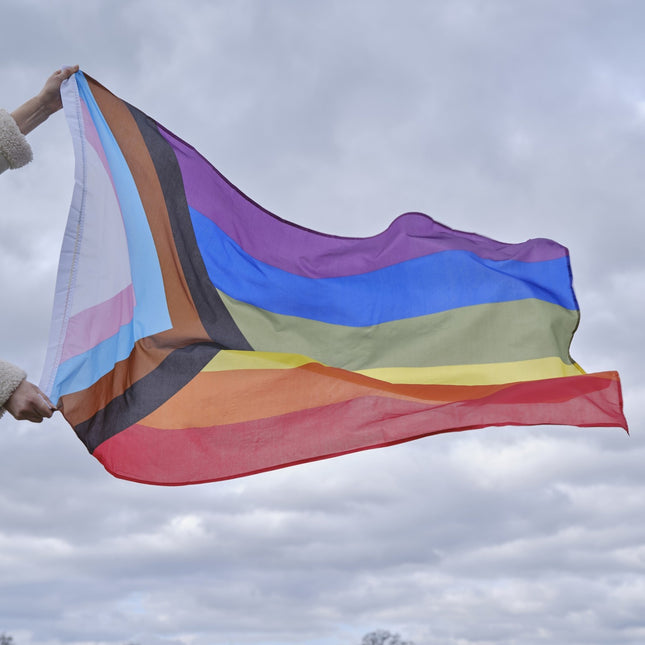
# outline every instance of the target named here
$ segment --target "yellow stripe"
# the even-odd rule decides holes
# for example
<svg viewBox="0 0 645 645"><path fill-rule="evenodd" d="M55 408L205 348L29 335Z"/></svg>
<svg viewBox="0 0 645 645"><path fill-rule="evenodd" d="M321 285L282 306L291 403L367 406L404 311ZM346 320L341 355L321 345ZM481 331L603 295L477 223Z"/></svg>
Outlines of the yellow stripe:
<svg viewBox="0 0 645 645"><path fill-rule="evenodd" d="M297 367L305 364L318 362L304 355L275 352L268 352L233 350L222 350L204 367L202 371L221 371L236 370L259 369L285 369Z"/></svg>
<svg viewBox="0 0 645 645"><path fill-rule="evenodd" d="M566 364L558 357L545 358L514 362L430 367L402 368L394 367L357 370L356 373L391 383L427 384L486 385L545 379L584 374L583 370L576 364ZM222 350L204 367L203 371L221 371L267 369L288 369L318 362L304 355L274 352Z"/></svg>
<svg viewBox="0 0 645 645"><path fill-rule="evenodd" d="M488 385L545 379L584 374L584 371L576 364L565 364L558 356L539 359L513 362L414 368L379 368L356 371L359 373L373 378L393 383L438 384L471 385Z"/></svg>

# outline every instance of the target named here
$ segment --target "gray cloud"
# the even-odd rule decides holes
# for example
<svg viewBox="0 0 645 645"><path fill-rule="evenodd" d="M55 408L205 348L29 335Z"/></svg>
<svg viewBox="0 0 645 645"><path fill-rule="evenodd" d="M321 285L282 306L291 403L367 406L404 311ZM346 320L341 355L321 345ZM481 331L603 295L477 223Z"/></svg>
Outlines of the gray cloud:
<svg viewBox="0 0 645 645"><path fill-rule="evenodd" d="M35 92L56 65L78 62L86 72L193 144L242 190L278 215L317 229L344 235L374 235L404 210L420 210L451 226L510 241L549 236L569 246L582 319L571 353L589 371L620 369L631 436L615 429L499 428L443 436L222 483L183 488L154 488L116 480L103 471L60 418L37 427L0 420L0 630L13 634L17 645L162 645L278 644L353 645L367 632L382 626L422 645L641 644L645 637L642 600L645 588L643 439L643 281L641 194L645 124L642 32L645 7L637 1L420 2L255 2L73 2L8 1L3 10L5 52L2 66L4 107L11 109ZM63 116L59 114L29 136L37 158L29 168L2 175L0 238L2 357L22 364L36 381L44 357L59 248L73 183L73 157Z"/></svg>

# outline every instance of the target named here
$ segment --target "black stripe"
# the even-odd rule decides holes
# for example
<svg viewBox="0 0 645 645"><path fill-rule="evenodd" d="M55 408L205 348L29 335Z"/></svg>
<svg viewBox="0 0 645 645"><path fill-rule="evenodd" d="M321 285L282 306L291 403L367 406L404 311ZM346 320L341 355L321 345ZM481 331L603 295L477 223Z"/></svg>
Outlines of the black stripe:
<svg viewBox="0 0 645 645"><path fill-rule="evenodd" d="M179 165L172 147L159 131L155 122L136 108L126 104L135 119L151 157L161 184L176 247L185 278L202 323L212 342L202 342L172 351L157 368L134 384L92 417L76 426L76 433L91 453L103 442L129 427L151 413L193 379L216 354L221 349L251 350L252 348L233 320L209 278L198 248L192 225Z"/></svg>
<svg viewBox="0 0 645 645"><path fill-rule="evenodd" d="M196 241L186 197L180 168L172 147L159 131L155 122L149 117L133 106L127 104L140 130L154 164L163 192L177 250L184 274L201 320L210 338L222 349L248 350L252 348L235 323L223 303L206 270Z"/></svg>
<svg viewBox="0 0 645 645"><path fill-rule="evenodd" d="M199 343L175 350L153 371L137 381L121 395L112 400L106 407L100 410L88 420L77 425L74 429L77 435L91 453L103 442L136 423L156 409L194 378L219 351L219 347L209 343Z"/></svg>

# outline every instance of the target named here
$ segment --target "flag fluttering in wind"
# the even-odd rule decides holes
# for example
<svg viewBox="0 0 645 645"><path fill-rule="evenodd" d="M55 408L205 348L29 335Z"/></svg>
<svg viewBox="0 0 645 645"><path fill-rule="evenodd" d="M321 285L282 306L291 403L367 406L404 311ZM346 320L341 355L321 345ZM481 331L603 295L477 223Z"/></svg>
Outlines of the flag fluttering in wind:
<svg viewBox="0 0 645 645"><path fill-rule="evenodd" d="M274 216L245 196L189 145L79 71L64 85L62 93L76 157L76 184L61 253L49 348L42 384L91 453L115 476L136 481L172 485L220 480L440 433L493 426L548 424L627 427L623 414L619 379L616 372L587 374L569 357L569 347L579 319L567 248L545 238L507 245L476 234L452 230L417 212L400 216L383 232L371 238L343 238L308 230Z"/></svg>

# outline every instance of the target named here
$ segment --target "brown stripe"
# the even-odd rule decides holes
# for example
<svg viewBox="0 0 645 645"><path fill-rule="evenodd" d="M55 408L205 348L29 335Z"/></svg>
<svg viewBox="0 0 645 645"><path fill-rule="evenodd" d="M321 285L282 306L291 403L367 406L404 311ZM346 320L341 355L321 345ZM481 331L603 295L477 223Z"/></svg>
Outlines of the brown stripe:
<svg viewBox="0 0 645 645"><path fill-rule="evenodd" d="M174 241L163 192L152 160L140 131L126 104L90 77L86 76L94 97L110 128L127 162L139 192L158 254L173 328L137 342L130 358L117 364L113 370L86 390L63 396L62 403L65 416L73 426L91 417L135 382L151 372L175 349L191 343L210 340L200 320L182 271Z"/></svg>

